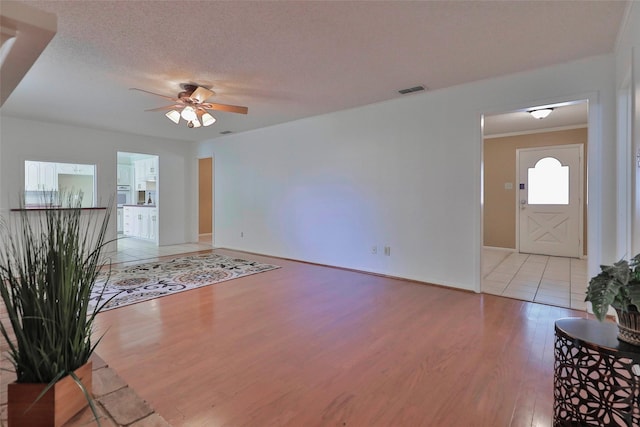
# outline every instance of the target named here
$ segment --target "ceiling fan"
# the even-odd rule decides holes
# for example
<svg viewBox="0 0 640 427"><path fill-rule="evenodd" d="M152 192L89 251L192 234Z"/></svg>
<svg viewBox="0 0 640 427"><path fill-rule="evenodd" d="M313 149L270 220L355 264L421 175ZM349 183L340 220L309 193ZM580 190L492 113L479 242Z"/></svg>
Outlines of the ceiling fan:
<svg viewBox="0 0 640 427"><path fill-rule="evenodd" d="M245 114L249 113L247 107L223 104L204 102L216 93L205 87L187 83L181 84L182 91L178 93L177 97L172 97L159 94L142 89L136 88L129 88L135 90L147 93L173 101L171 105L145 110L146 111L161 111L170 110L164 115L176 124L179 124L181 118L185 120L189 128L197 128L203 126L209 126L216 122L216 118L212 116L208 110L213 110Z"/></svg>

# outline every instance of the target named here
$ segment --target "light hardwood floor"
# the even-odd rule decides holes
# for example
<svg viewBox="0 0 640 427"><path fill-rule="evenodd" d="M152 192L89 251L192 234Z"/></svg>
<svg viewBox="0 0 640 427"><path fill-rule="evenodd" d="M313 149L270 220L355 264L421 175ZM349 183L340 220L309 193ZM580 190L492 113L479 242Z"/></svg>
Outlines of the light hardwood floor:
<svg viewBox="0 0 640 427"><path fill-rule="evenodd" d="M552 425L554 320L562 317L586 317L585 312L483 294L479 294L290 261L223 250L217 252L279 265L283 268L100 313L96 328L107 333L96 351L173 426L492 426L547 426Z"/></svg>

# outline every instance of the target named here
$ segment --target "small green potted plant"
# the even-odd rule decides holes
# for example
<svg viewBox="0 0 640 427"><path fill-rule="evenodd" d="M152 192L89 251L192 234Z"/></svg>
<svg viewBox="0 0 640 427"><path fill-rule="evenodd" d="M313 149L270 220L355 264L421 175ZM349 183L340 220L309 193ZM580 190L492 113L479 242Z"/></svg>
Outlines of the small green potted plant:
<svg viewBox="0 0 640 427"><path fill-rule="evenodd" d="M594 314L598 320L604 321L610 306L614 308L618 316L619 339L631 344L640 345L640 253L628 261L623 259L611 265L601 265L601 272L590 280L587 290L585 301L591 302Z"/></svg>
<svg viewBox="0 0 640 427"><path fill-rule="evenodd" d="M17 381L9 384L8 403L8 426L59 426L89 404L98 421L96 409L91 399L91 355L100 339L92 336L92 329L96 316L104 305L91 306L91 290L101 269L108 266L102 254L111 209L83 211L81 207L82 192L69 193L68 197L52 192L47 197L49 208L34 210L22 209L7 215L0 227L0 296L5 307L8 319L0 324L0 331L8 346L8 356L15 370ZM60 197L65 202L63 207L58 207Z"/></svg>

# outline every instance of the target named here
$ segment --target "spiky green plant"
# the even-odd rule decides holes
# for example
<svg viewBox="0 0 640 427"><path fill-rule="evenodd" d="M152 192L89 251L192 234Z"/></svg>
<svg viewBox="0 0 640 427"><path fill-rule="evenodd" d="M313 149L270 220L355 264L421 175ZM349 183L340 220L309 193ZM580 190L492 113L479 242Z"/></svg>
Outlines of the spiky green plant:
<svg viewBox="0 0 640 427"><path fill-rule="evenodd" d="M61 378L71 374L89 399L88 394L73 372L86 363L102 337L92 341L92 330L96 316L106 303L90 306L91 290L101 269L108 267L102 256L111 209L94 211L85 215L81 209L82 193L71 193L66 197L62 196L66 203L64 207L37 211L24 210L4 222L0 252L0 295L5 305L10 325L0 324L0 331L8 344L8 353L20 383L48 383L47 390ZM48 197L50 204L54 204L58 196L52 192Z"/></svg>

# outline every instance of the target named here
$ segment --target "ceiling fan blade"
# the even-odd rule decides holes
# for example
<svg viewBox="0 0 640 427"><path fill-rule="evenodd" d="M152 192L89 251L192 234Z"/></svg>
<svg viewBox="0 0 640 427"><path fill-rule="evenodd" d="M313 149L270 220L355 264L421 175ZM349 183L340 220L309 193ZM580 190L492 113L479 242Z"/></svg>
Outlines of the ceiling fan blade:
<svg viewBox="0 0 640 427"><path fill-rule="evenodd" d="M189 97L199 103L203 103L205 100L209 98L215 94L214 92L209 90L206 88L199 86Z"/></svg>
<svg viewBox="0 0 640 427"><path fill-rule="evenodd" d="M202 108L213 110L222 111L235 113L246 114L248 113L248 107L223 104L211 103L200 104Z"/></svg>
<svg viewBox="0 0 640 427"><path fill-rule="evenodd" d="M148 112L161 111L175 109L179 109L183 107L183 105L178 104L175 104L171 105L166 105L168 106L159 107L151 109L147 109L144 111Z"/></svg>
<svg viewBox="0 0 640 427"><path fill-rule="evenodd" d="M173 97L166 96L161 94L159 94L142 89L136 88L130 88L130 90L135 90L143 92L157 96L174 101L178 101L178 99Z"/></svg>

